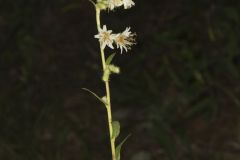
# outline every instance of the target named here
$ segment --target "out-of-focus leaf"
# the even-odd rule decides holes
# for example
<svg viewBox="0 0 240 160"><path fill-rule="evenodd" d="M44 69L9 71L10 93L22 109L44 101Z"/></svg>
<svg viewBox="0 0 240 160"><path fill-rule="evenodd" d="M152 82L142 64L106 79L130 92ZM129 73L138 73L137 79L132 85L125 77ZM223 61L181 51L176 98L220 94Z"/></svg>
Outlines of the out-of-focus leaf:
<svg viewBox="0 0 240 160"><path fill-rule="evenodd" d="M120 158L121 150L122 146L125 142L130 136L129 134L116 148L116 160L120 160L121 156Z"/></svg>
<svg viewBox="0 0 240 160"><path fill-rule="evenodd" d="M112 135L112 139L114 139L114 140L119 136L120 132L120 123L117 121L113 121L112 124L113 131Z"/></svg>
<svg viewBox="0 0 240 160"><path fill-rule="evenodd" d="M67 12L72 10L81 8L82 7L82 3L71 3L73 4L66 5L66 6L62 8L63 12Z"/></svg>

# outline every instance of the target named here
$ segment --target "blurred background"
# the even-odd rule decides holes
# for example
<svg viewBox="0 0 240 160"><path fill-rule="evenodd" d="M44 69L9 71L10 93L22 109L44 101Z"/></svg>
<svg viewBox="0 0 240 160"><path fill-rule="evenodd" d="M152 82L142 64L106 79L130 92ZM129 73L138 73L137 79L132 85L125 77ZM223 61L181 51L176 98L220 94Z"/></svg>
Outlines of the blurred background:
<svg viewBox="0 0 240 160"><path fill-rule="evenodd" d="M121 75L111 77L112 102L114 119L121 121L122 129L119 141L131 133L132 135L124 145L122 152L122 160L240 160L240 154L240 29L240 0L136 0L136 6L129 10L116 9L116 11L103 13L102 23L116 32L122 31L129 26L137 33L137 43L129 53L117 54L114 60L114 64L119 65L122 70ZM95 10L91 3L87 0L0 0L0 160L111 160L110 147L108 136L107 119L105 109L95 98L80 88L87 87L103 97L105 87L101 81L102 73L98 42L93 36L97 33L95 21Z"/></svg>

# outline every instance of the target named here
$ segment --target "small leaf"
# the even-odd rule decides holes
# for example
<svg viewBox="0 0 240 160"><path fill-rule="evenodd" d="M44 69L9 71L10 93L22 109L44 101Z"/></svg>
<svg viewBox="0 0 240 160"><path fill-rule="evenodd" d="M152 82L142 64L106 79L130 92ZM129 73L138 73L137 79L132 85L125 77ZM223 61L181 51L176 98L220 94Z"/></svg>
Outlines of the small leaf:
<svg viewBox="0 0 240 160"><path fill-rule="evenodd" d="M112 139L115 140L118 136L120 133L120 123L117 121L113 121L112 124L113 131L112 134Z"/></svg>
<svg viewBox="0 0 240 160"><path fill-rule="evenodd" d="M129 134L116 148L116 160L120 160L120 156L121 148L122 146L125 142L130 136Z"/></svg>
<svg viewBox="0 0 240 160"><path fill-rule="evenodd" d="M112 54L107 58L106 63L108 66L110 64L116 54L117 53L114 53Z"/></svg>
<svg viewBox="0 0 240 160"><path fill-rule="evenodd" d="M105 105L107 104L103 101L104 100L97 95L97 94L90 90L86 88L81 88L84 90L90 93L94 96Z"/></svg>

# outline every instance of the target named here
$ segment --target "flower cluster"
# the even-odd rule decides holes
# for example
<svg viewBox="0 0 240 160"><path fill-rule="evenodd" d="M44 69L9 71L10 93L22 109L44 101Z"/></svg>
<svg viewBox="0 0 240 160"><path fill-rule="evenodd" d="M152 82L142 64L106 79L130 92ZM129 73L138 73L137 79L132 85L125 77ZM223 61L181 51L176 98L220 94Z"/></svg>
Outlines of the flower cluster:
<svg viewBox="0 0 240 160"><path fill-rule="evenodd" d="M135 5L135 3L131 0L107 0L108 8L111 10L115 10L113 9L121 6L124 6L124 9L128 9Z"/></svg>
<svg viewBox="0 0 240 160"><path fill-rule="evenodd" d="M102 10L107 10L105 9L114 10L116 8L123 6L125 10L126 9L130 9L133 6L135 6L135 2L134 4L133 0L97 0L97 4L98 8L100 8ZM93 3L95 3L91 1L93 0L89 0Z"/></svg>
<svg viewBox="0 0 240 160"><path fill-rule="evenodd" d="M100 27L99 34L95 35L94 37L99 39L99 41L101 45L101 46L103 49L107 46L113 49L114 49L113 45L112 45L114 41L114 35L110 33L112 33L112 30L107 30L106 25L104 25L102 29Z"/></svg>
<svg viewBox="0 0 240 160"><path fill-rule="evenodd" d="M120 48L122 54L123 49L125 49L126 53L134 43L135 45L135 41L134 38L135 34L131 33L130 28L131 27L127 27L122 33L114 34L112 34L112 30L107 30L107 28L105 24L102 29L101 27L100 30L98 34L94 36L96 37L95 38L99 39L100 44L103 49L107 46L111 48L112 49L114 49L113 44L114 43L116 44L117 48Z"/></svg>
<svg viewBox="0 0 240 160"><path fill-rule="evenodd" d="M114 49L113 44L114 43L116 44L117 48L120 48L122 54L123 50L123 49L127 52L135 42L134 36L137 35L130 31L130 27L127 27L122 33L114 34L113 35L112 30L107 30L107 29L106 25L103 25L103 28L99 27L99 33L93 37L98 38L101 45L102 50L103 49L107 46L112 49ZM128 9L135 5L135 3L131 0L97 0L96 8L97 6L100 10L104 10L107 8L111 10L115 10L113 9L121 6L124 6L124 9Z"/></svg>

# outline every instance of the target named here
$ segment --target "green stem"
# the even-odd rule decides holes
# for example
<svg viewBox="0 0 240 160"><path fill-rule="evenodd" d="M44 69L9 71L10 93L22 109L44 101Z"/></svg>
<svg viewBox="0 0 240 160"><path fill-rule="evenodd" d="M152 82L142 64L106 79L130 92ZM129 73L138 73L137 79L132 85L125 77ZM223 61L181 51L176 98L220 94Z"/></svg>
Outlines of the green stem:
<svg viewBox="0 0 240 160"><path fill-rule="evenodd" d="M105 82L106 94L107 102L106 104L108 120L109 134L111 146L112 158L112 160L116 160L116 154L115 145L115 141L112 137L113 131L112 124L112 120L111 103L110 90L110 86L108 81ZM101 25L100 16L100 12L101 12L99 8L96 7L96 17L97 27L98 31L100 31ZM101 46L101 43L100 45L101 55L103 71L106 69L106 63L104 50Z"/></svg>

